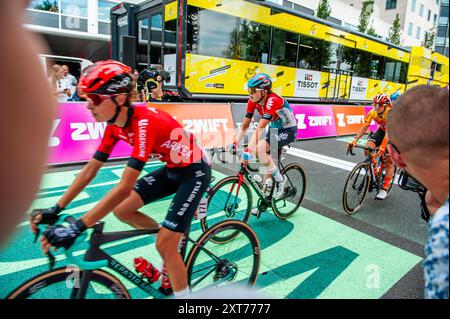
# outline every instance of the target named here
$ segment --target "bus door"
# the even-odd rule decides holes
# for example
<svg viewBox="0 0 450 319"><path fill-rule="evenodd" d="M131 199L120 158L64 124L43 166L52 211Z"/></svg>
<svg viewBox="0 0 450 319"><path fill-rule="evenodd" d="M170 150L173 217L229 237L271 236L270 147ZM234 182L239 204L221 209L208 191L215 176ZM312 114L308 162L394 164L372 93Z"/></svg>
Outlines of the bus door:
<svg viewBox="0 0 450 319"><path fill-rule="evenodd" d="M326 69L328 75L328 79L326 82L326 99L349 99L350 95L351 79L352 79L351 72L338 69L330 68Z"/></svg>

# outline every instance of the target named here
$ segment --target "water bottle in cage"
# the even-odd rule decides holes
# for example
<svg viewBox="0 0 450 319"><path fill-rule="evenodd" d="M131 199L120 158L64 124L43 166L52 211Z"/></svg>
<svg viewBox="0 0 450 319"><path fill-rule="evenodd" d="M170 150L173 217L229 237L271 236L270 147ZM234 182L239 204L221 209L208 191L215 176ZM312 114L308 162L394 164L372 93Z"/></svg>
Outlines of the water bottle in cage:
<svg viewBox="0 0 450 319"><path fill-rule="evenodd" d="M263 188L263 178L259 175L254 175L252 178L256 183L260 190L261 189Z"/></svg>
<svg viewBox="0 0 450 319"><path fill-rule="evenodd" d="M134 259L134 266L136 271L144 277L147 278L149 283L151 284L157 281L161 275L158 269L142 257L139 257Z"/></svg>

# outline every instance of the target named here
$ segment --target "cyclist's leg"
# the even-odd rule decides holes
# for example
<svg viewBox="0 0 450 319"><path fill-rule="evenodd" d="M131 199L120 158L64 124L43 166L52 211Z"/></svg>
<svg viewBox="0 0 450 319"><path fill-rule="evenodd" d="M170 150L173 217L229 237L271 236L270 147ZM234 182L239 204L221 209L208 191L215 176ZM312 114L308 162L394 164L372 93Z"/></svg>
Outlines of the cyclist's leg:
<svg viewBox="0 0 450 319"><path fill-rule="evenodd" d="M272 153L278 161L278 153L281 148L288 145L294 141L297 134L297 130L296 126L291 128L283 129L278 130L278 129L269 130L265 141L262 141L257 145L262 147L258 148L259 151L259 155L264 157L262 161L260 157L260 160L266 168L266 170L272 174L277 182L281 182L282 180L281 174L277 179L277 176L279 172L277 163L273 160ZM265 149L267 152L262 154ZM270 154L267 154L269 150Z"/></svg>
<svg viewBox="0 0 450 319"><path fill-rule="evenodd" d="M134 189L131 193L130 196L121 203L113 210L115 215L123 222L137 229L147 229L159 227L159 224L154 220L148 216L138 211L143 206L149 203L168 196L175 192L177 185L170 181L167 175L167 167L165 166L139 179L136 183Z"/></svg>
<svg viewBox="0 0 450 319"><path fill-rule="evenodd" d="M370 134L368 140L365 145L367 147L375 149L377 147L376 145L378 137L377 136L377 132L373 132L371 133ZM364 151L365 156L368 156L368 152L369 151L365 150Z"/></svg>
<svg viewBox="0 0 450 319"><path fill-rule="evenodd" d="M386 190L388 190L392 180L394 177L394 164L392 159L386 147L385 156L386 174L383 187Z"/></svg>
<svg viewBox="0 0 450 319"><path fill-rule="evenodd" d="M156 247L164 261L170 280L174 294L187 289L187 276L184 262L178 250L178 246L182 236L189 226L199 203L209 185L211 178L211 168L206 162L193 164L185 168L170 169L170 174L174 176L178 179L179 185L165 220L160 231L157 236Z"/></svg>

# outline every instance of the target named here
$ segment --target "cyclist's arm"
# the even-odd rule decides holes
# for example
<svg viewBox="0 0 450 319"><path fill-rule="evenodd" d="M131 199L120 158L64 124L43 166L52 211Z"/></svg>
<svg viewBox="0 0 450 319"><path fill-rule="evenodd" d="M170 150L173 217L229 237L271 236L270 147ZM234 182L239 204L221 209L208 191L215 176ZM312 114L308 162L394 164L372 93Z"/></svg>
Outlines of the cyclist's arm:
<svg viewBox="0 0 450 319"><path fill-rule="evenodd" d="M366 132L370 126L370 124L364 124L359 133L355 136L354 141L358 141Z"/></svg>
<svg viewBox="0 0 450 319"><path fill-rule="evenodd" d="M103 166L104 162L98 160L94 158L92 158L81 171L77 176L70 186L66 191L62 197L58 202L58 206L62 208L67 207L74 198L79 195L79 194L95 177L99 169Z"/></svg>
<svg viewBox="0 0 450 319"><path fill-rule="evenodd" d="M264 137L267 125L269 125L270 121L266 119L263 118L262 117L258 123L258 126L253 134L248 147L252 152L255 152L257 143Z"/></svg>
<svg viewBox="0 0 450 319"><path fill-rule="evenodd" d="M80 218L87 227L91 227L100 220L104 217L130 195L139 176L141 171L131 167L127 166L124 171L122 178L118 185L111 190L106 195L96 206L83 216Z"/></svg>
<svg viewBox="0 0 450 319"><path fill-rule="evenodd" d="M242 126L239 128L236 140L236 144L239 145L241 141L244 137L250 125L252 118L245 117L242 123Z"/></svg>

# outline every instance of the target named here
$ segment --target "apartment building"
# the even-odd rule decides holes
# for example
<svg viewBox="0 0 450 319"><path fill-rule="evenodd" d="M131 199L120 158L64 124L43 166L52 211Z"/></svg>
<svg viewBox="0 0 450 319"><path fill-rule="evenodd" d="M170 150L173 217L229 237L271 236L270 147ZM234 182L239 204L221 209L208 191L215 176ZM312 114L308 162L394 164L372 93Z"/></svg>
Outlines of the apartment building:
<svg viewBox="0 0 450 319"><path fill-rule="evenodd" d="M105 59L110 57L110 9L122 1L116 0L31 0L26 11L26 28L43 36L48 45L52 54L56 55L83 58L93 61ZM127 1L127 2L138 3L143 0Z"/></svg>

